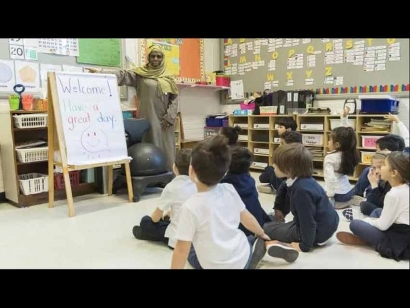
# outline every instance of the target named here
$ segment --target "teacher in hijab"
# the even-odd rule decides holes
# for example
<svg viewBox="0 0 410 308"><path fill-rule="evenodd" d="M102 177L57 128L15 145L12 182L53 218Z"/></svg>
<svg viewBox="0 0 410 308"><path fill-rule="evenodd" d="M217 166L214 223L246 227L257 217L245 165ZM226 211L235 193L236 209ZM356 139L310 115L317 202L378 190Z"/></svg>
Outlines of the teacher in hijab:
<svg viewBox="0 0 410 308"><path fill-rule="evenodd" d="M144 136L143 141L151 143L160 148L167 158L167 167L170 172L175 161L175 154L176 150L175 145L174 125L178 110L178 104L177 99L178 93L178 89L173 77L166 73L165 57L161 47L158 45L151 45L148 49L148 62L146 65L127 70L122 70L114 72L117 77L119 86L125 85L135 87L137 92L138 104L138 118L145 118L150 122L151 128ZM96 70L88 69L92 72L96 72Z"/></svg>

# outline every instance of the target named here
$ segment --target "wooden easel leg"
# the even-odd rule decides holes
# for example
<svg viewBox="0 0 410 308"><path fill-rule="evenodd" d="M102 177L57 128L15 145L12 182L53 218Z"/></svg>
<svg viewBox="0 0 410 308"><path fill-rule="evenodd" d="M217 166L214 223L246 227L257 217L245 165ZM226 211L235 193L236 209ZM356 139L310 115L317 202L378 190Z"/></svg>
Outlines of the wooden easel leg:
<svg viewBox="0 0 410 308"><path fill-rule="evenodd" d="M49 196L48 205L49 209L54 207L54 150L54 130L55 126L54 121L54 111L52 105L50 90L49 91L48 97L50 98L50 102L48 112L48 148L49 146L48 155L48 174L49 192Z"/></svg>
<svg viewBox="0 0 410 308"><path fill-rule="evenodd" d="M128 194L129 198L129 202L133 202L134 195L133 194L132 184L130 168L129 162L124 164L125 166L126 178L127 182Z"/></svg>
<svg viewBox="0 0 410 308"><path fill-rule="evenodd" d="M108 196L110 196L112 195L113 187L113 167L112 165L107 167L108 175L107 183L108 187L107 188Z"/></svg>
<svg viewBox="0 0 410 308"><path fill-rule="evenodd" d="M75 216L75 211L74 207L73 200L71 185L69 174L69 172L67 168L63 168L63 174L64 178L65 188L69 210L69 217L71 217Z"/></svg>

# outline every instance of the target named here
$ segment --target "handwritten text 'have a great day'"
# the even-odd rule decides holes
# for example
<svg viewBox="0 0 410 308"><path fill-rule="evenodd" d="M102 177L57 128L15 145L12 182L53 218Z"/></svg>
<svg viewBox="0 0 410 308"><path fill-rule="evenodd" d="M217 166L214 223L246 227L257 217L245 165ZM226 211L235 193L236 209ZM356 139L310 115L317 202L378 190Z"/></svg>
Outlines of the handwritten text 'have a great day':
<svg viewBox="0 0 410 308"><path fill-rule="evenodd" d="M67 120L70 125L68 130L74 130L78 124L86 124L91 123L91 113L95 113L96 120L101 123L110 123L113 129L116 122L114 115L105 116L100 110L98 103L93 103L91 108L89 104L83 104L79 102L74 103L69 99L63 99L64 111L67 112L75 112L79 114L78 116L67 116ZM79 79L74 80L70 77L67 84L65 80L58 78L61 88L64 94L78 94L86 96L96 96L96 100L101 100L102 96L107 96L112 97L111 88L108 81L101 86L85 86L81 84L81 80Z"/></svg>

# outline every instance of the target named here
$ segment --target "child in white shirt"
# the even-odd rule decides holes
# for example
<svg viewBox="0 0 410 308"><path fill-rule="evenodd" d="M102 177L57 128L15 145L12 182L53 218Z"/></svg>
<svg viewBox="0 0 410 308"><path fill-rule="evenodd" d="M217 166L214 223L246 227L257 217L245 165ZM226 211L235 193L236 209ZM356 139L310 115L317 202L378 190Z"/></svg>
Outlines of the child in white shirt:
<svg viewBox="0 0 410 308"><path fill-rule="evenodd" d="M354 190L352 190L348 177L348 175L353 174L355 168L359 162L359 155L356 148L357 144L355 130L347 125L347 116L348 110L345 110L342 118L342 126L333 129L329 138L328 145L330 152L324 157L324 178L327 195L337 210L350 206L350 202L354 197Z"/></svg>
<svg viewBox="0 0 410 308"><path fill-rule="evenodd" d="M139 226L134 226L133 233L136 238L141 240L158 241L165 242L170 248L174 248L176 243L175 235L179 220L179 216L182 204L197 192L196 186L191 180L188 175L191 156L191 149L183 149L177 153L175 162L173 166L173 170L176 176L164 189L161 195L160 202L159 204L151 216L145 216L142 218Z"/></svg>
<svg viewBox="0 0 410 308"><path fill-rule="evenodd" d="M228 170L231 160L231 154L225 137L219 135L200 142L192 151L191 165L189 171L190 177L197 187L198 193L185 202L180 214L180 219L176 235L177 241L173 254L171 268L176 269L183 269L187 260L196 269L237 269L256 268L266 252L266 246L264 240L270 240L254 217L248 211L234 187L230 183L219 184ZM276 242L278 257L284 258L295 250ZM254 242L254 236L247 237L238 227L239 223L243 224L245 228L254 233L259 239Z"/></svg>
<svg viewBox="0 0 410 308"><path fill-rule="evenodd" d="M385 165L381 167L381 178L389 182L392 187L390 191L385 196L383 209L375 209L368 218L361 220L355 219L350 222L350 229L354 234L346 232L338 232L337 235L338 240L347 245L369 245L374 247L383 257L390 258L397 260L408 260L410 257L410 237L409 214L409 188L408 184L410 177L410 162L408 154L402 152L396 151L387 156L385 161Z"/></svg>

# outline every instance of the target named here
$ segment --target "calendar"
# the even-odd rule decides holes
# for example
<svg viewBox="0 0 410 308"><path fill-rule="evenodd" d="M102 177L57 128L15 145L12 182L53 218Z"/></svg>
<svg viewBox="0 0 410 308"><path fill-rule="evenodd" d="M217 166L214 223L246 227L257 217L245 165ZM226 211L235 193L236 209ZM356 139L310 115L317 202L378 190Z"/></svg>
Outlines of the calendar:
<svg viewBox="0 0 410 308"><path fill-rule="evenodd" d="M42 53L47 53L60 55L73 56L79 56L78 39L71 38L69 39L37 39L37 52Z"/></svg>

